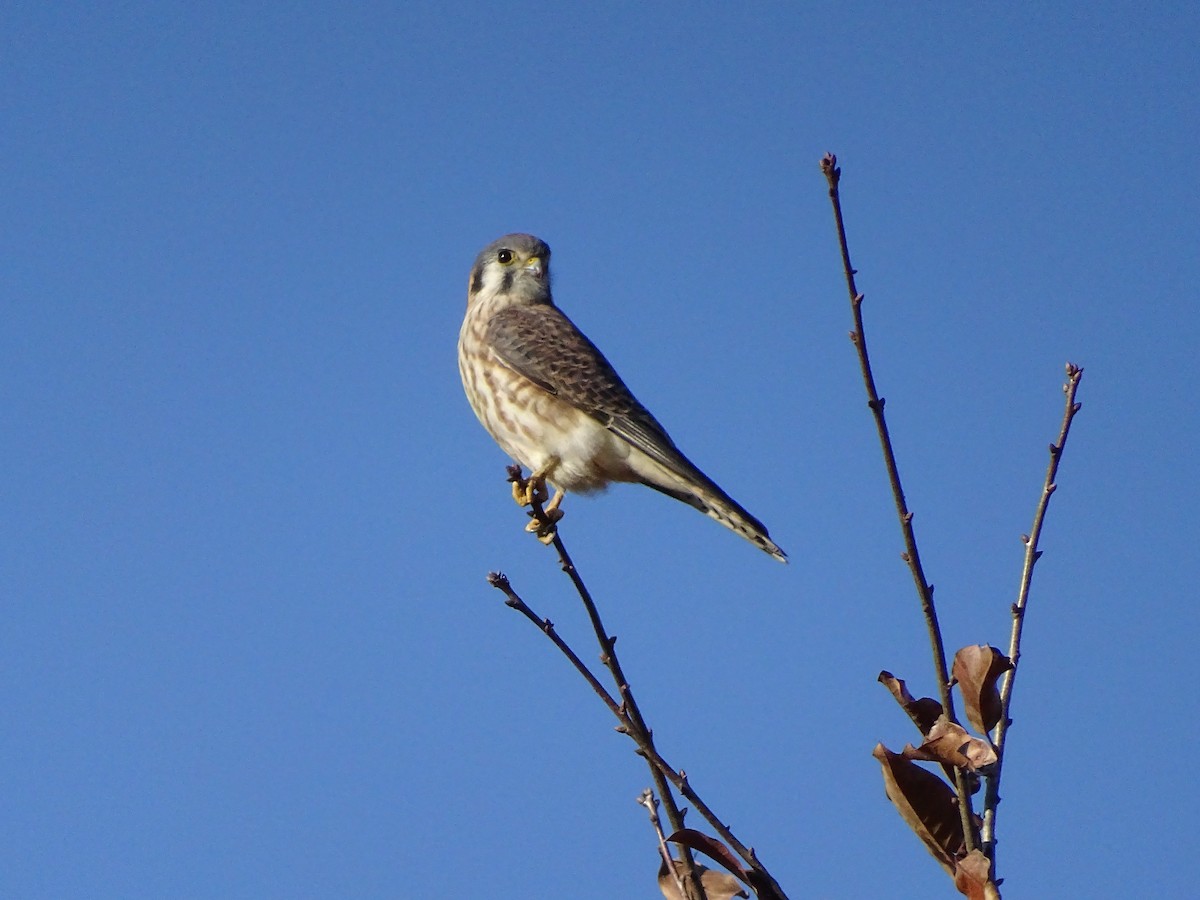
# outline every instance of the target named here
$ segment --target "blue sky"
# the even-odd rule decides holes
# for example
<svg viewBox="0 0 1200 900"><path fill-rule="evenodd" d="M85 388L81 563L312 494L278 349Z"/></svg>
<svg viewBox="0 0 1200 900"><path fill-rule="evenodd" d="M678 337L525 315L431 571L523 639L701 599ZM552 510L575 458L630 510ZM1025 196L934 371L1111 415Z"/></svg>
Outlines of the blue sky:
<svg viewBox="0 0 1200 900"><path fill-rule="evenodd" d="M2 693L0 894L15 897L656 897L654 845L636 798L649 776L586 687L484 581L497 568L591 660L586 624L550 552L527 536L503 480L505 459L469 413L453 359L469 266L479 248L509 230L531 230L553 245L557 301L600 346L690 457L768 525L793 562L781 567L686 506L630 486L567 502L563 533L602 607L659 744L795 896L951 896L951 885L886 802L871 749L880 739L897 750L915 734L875 677L885 667L934 694L924 634L858 372L819 156L835 151L876 368L948 645L1006 644L1022 549L1061 412L1063 363L1083 364L1082 405L1060 474L1031 598L999 823L1005 897L1183 895L1194 889L1195 780L1174 757L1198 739L1188 664L1198 629L1194 454L1197 315L1197 11L1193 4L989 6L613 3L601 6L132 4L9 4L0 16L0 279Z"/></svg>

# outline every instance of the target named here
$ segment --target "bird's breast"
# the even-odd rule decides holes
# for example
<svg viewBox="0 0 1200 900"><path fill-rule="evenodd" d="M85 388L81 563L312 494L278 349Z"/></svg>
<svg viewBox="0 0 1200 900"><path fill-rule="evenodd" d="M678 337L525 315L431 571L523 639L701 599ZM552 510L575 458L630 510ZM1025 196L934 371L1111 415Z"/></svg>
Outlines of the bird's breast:
<svg viewBox="0 0 1200 900"><path fill-rule="evenodd" d="M545 390L509 366L486 345L482 328L468 318L460 335L459 357L460 373L469 402L481 423L508 455L531 471L548 470L548 480L565 491L585 493L603 489L609 482L635 480L627 460L631 448L594 418Z"/></svg>

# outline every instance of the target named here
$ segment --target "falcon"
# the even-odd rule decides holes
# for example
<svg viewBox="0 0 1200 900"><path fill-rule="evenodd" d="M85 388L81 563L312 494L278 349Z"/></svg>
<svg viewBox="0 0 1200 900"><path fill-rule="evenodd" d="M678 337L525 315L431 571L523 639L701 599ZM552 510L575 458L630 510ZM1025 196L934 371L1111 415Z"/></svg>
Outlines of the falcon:
<svg viewBox="0 0 1200 900"><path fill-rule="evenodd" d="M480 251L470 272L466 314L459 334L458 361L466 395L479 421L508 455L532 472L525 491L513 489L519 503L529 504L531 490L548 482L556 492L545 508L551 522L562 515L558 508L565 492L586 494L601 491L613 482L640 483L696 508L784 563L787 555L770 539L767 528L684 456L662 426L634 396L602 353L554 303L551 292L549 245L531 234L507 234Z"/></svg>

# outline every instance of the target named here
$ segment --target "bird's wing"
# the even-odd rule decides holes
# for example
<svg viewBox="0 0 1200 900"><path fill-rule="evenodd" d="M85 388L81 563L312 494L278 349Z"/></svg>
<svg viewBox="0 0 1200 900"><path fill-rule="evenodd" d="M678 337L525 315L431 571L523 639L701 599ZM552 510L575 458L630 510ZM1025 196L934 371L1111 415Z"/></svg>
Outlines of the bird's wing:
<svg viewBox="0 0 1200 900"><path fill-rule="evenodd" d="M504 363L548 392L590 416L670 470L688 478L709 481L676 447L662 426L636 399L598 348L556 307L549 305L508 307L491 318L487 330L487 341Z"/></svg>
<svg viewBox="0 0 1200 900"><path fill-rule="evenodd" d="M550 304L503 309L488 322L487 340L502 362L546 391L597 420L609 430L680 478L682 483L704 489L708 496L674 485L645 480L645 484L707 513L782 559L782 551L770 541L765 526L729 496L679 451L662 426L636 399L598 348L559 310ZM741 519L744 527L731 526L729 516L715 513L714 497Z"/></svg>

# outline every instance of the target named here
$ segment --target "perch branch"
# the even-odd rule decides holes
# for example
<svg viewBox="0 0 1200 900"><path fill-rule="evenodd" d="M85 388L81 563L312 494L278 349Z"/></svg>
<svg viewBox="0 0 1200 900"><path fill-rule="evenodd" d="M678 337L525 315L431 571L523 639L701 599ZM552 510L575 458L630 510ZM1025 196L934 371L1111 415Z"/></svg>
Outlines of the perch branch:
<svg viewBox="0 0 1200 900"><path fill-rule="evenodd" d="M655 787L674 832L684 829L684 811L679 808L672 787L679 791L732 849L742 857L774 894L776 900L787 900L786 894L758 859L754 850L741 843L692 788L686 773L671 766L656 749L652 731L646 723L624 672L615 648L616 637L610 635L604 625L595 602L572 560L556 527L551 542L559 557L561 568L571 581L585 608L599 646L601 661L609 671L616 686L620 702L607 692L546 620L536 614L517 596L503 575L489 574L489 583L505 592L507 604L521 612L553 641L585 678L618 719L618 730L631 738L648 764ZM694 875L689 886L696 886L695 896L702 900L704 896L690 850L681 846L681 857L686 877ZM530 492L533 521L545 521L540 500ZM521 473L518 467L510 467L509 478L520 483Z"/></svg>
<svg viewBox="0 0 1200 900"><path fill-rule="evenodd" d="M618 721L617 730L633 738L639 748L639 752L648 762L651 772L660 794L670 790L669 784L664 775L646 753L639 728L631 719L627 701L618 703L604 687L578 655L559 634L551 621L535 613L513 588L508 578L503 573L493 572L488 574L488 584L504 593L506 605L520 613L542 631L563 654L589 685ZM672 828L678 831L682 826L683 814L675 803L672 794L668 812L670 818L672 809L677 820L672 818ZM694 872L694 859L688 854L684 858L685 879L689 871ZM704 900L704 895L684 892L684 896L692 896L699 900ZM693 884L699 881L698 874Z"/></svg>

